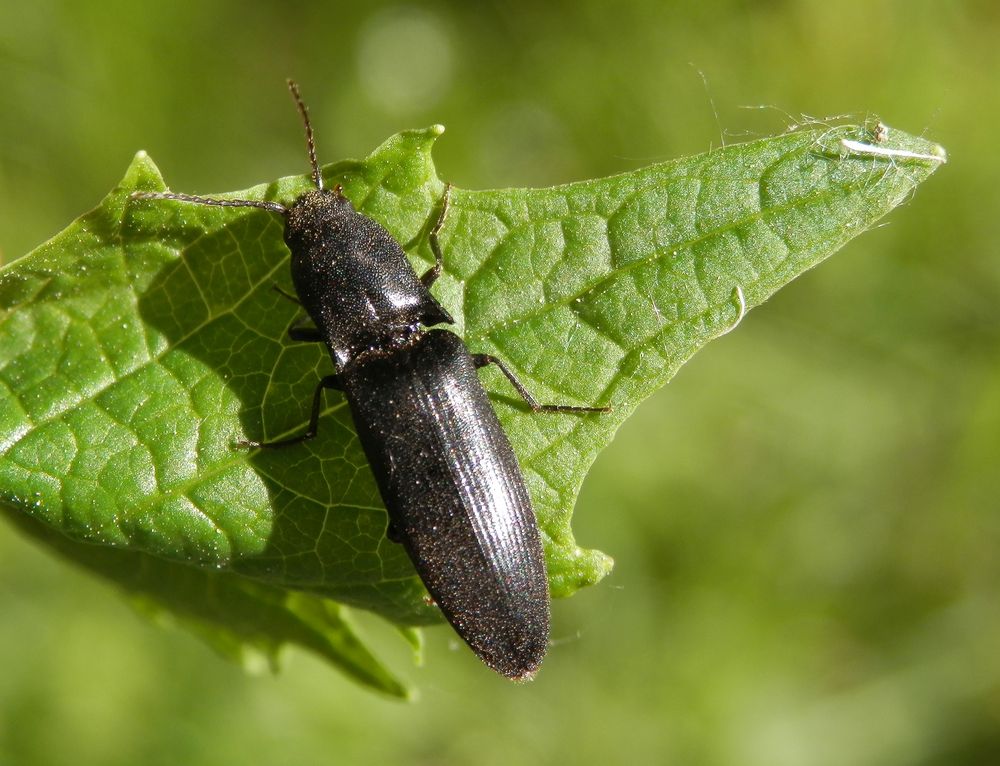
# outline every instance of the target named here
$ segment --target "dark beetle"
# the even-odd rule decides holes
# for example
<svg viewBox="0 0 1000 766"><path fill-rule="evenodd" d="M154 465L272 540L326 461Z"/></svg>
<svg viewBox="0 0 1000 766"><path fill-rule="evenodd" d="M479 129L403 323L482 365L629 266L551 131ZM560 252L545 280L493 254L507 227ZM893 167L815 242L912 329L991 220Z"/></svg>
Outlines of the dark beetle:
<svg viewBox="0 0 1000 766"><path fill-rule="evenodd" d="M470 354L461 338L446 329L425 330L421 327L454 322L428 290L443 269L438 236L448 208L448 189L430 239L436 265L418 278L401 247L381 225L355 210L338 187L324 190L307 111L292 80L288 84L304 122L315 190L301 195L289 208L275 202L213 199L173 193L135 193L134 198L169 199L226 207L258 207L283 214L297 299L309 314L316 327L292 327L288 333L294 340L326 343L337 373L321 379L314 395L308 429L300 436L275 442L241 442L243 447L282 447L315 437L324 388L342 389L349 403L355 425L389 515L388 538L404 546L425 586L455 630L488 666L511 679L530 679L543 659L549 635L549 598L544 557L538 528L517 460L477 376L476 368L495 363L535 412L600 412L608 409L538 404L499 359L483 354Z"/></svg>

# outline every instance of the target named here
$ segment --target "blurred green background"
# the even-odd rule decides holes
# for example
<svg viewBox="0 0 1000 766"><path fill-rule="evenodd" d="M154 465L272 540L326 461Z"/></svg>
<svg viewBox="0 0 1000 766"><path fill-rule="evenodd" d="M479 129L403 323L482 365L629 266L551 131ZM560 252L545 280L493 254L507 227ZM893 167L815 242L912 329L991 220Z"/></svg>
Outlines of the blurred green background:
<svg viewBox="0 0 1000 766"><path fill-rule="evenodd" d="M143 621L112 591L0 527L0 764L457 763L648 763L765 765L1000 763L1000 201L995 131L1000 108L1000 6L990 0L805 1L460 3L37 2L0 2L0 256L18 258L95 204L119 179L136 149L148 149L173 188L206 194L305 171L299 127L283 79L294 74L312 108L322 161L363 155L394 131L441 122L449 128L435 150L440 175L465 188L541 185L604 175L784 129L800 115L879 114L886 123L943 143L951 161L886 222L749 316L737 332L707 348L629 422L595 466L576 509L577 539L614 555L618 568L604 583L554 607L554 646L536 683L516 687L490 674L444 628L427 631L427 663L413 668L407 649L383 623L359 614L368 636L422 692L417 704L392 703L363 691L309 655L293 652L280 676L243 674L189 635Z"/></svg>

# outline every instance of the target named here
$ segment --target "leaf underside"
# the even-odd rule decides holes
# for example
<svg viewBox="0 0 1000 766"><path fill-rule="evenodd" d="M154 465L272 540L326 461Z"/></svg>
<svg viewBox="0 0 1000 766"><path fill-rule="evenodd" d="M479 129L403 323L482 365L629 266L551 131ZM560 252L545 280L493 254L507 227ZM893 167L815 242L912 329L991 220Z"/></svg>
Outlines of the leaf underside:
<svg viewBox="0 0 1000 766"><path fill-rule="evenodd" d="M386 515L341 397L328 393L318 439L287 450L250 452L233 448L238 439L271 439L303 431L315 381L332 370L322 348L286 339L301 310L271 287L292 290L280 219L271 212L130 199L133 190L163 190L164 184L152 160L140 152L119 184L94 211L0 273L0 502L16 525L78 563L114 581L145 606L169 614L231 655L274 654L285 642L308 646L372 688L400 697L408 690L363 646L339 604L368 608L405 627L439 621L403 551L385 540ZM907 197L944 159L940 147L893 130L888 140L860 126L820 126L610 177L549 188L471 192L455 188L442 236L446 270L434 289L472 350L501 356L541 401L613 406L608 415L533 415L494 370L481 374L520 461L543 533L553 595L566 596L610 572L609 557L577 546L569 529L572 508L586 471L626 417L705 343L731 329L746 312L871 225ZM355 206L384 225L409 251L419 272L432 261L426 239L444 191L429 154L440 127L395 135L366 159L325 167L326 184L340 183ZM289 202L311 186L301 175L225 196Z"/></svg>

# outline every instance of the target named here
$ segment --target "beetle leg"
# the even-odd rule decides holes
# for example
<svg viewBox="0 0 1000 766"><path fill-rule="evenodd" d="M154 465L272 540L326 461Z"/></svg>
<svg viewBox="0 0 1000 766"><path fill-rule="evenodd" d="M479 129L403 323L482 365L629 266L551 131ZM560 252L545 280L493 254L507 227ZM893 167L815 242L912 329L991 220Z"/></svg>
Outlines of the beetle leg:
<svg viewBox="0 0 1000 766"><path fill-rule="evenodd" d="M444 223L450 203L451 184L447 183L443 194L441 210L438 218L429 235L429 243L435 258L435 264L419 278L423 285L429 289L441 274L443 269L443 257L439 242L438 235Z"/></svg>
<svg viewBox="0 0 1000 766"><path fill-rule="evenodd" d="M392 520L389 520L386 530L386 536L389 541L396 544L401 544L403 541L403 537L399 529Z"/></svg>
<svg viewBox="0 0 1000 766"><path fill-rule="evenodd" d="M610 406L595 407L552 404L540 404L501 359L488 354L473 354L472 358L475 366L481 368L491 364L496 366L503 373L534 413L606 413L611 411Z"/></svg>
<svg viewBox="0 0 1000 766"><path fill-rule="evenodd" d="M294 325L288 329L288 334L291 340L298 342L323 342L323 338L317 327L302 327Z"/></svg>
<svg viewBox="0 0 1000 766"><path fill-rule="evenodd" d="M336 375L330 375L321 379L315 390L313 399L308 428L303 434L296 436L272 442L238 441L235 446L246 448L276 448L294 445L314 438L317 434L318 423L322 401L322 396L324 389L342 389Z"/></svg>
<svg viewBox="0 0 1000 766"><path fill-rule="evenodd" d="M301 306L302 305L301 301L297 296L290 293L284 289L277 283L273 283L272 288L273 290L287 299Z"/></svg>
<svg viewBox="0 0 1000 766"><path fill-rule="evenodd" d="M323 338L316 327L299 327L297 323L288 329L288 336L294 341L299 342L322 342ZM298 297L284 290L279 284L275 283L271 286L273 290L287 299L301 306L302 304Z"/></svg>

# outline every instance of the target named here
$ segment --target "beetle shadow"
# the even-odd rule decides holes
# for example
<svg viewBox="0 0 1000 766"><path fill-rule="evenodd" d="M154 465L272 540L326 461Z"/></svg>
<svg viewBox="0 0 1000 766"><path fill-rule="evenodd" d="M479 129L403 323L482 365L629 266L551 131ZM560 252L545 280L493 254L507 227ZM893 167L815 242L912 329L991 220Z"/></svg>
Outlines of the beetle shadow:
<svg viewBox="0 0 1000 766"><path fill-rule="evenodd" d="M281 217L257 209L229 209L222 219L216 209L172 203L173 216L164 223L162 210L149 214L150 201L129 201L124 221L126 257L161 264L141 280L136 303L156 359L151 364L169 378L183 398L165 417L176 418L175 430L194 436L169 448L170 460L193 467L174 487L158 486L160 494L173 494L193 505L213 534L191 527L186 557L204 566L219 567L274 584L313 592L413 623L436 622L439 614L423 601L424 590L402 548L385 538L387 516L341 393L327 389L317 438L281 449L245 449L236 444L241 440L273 440L305 431L313 394L319 379L333 370L322 344L292 342L286 331L304 317L303 309L273 288L277 285L293 294Z"/></svg>

